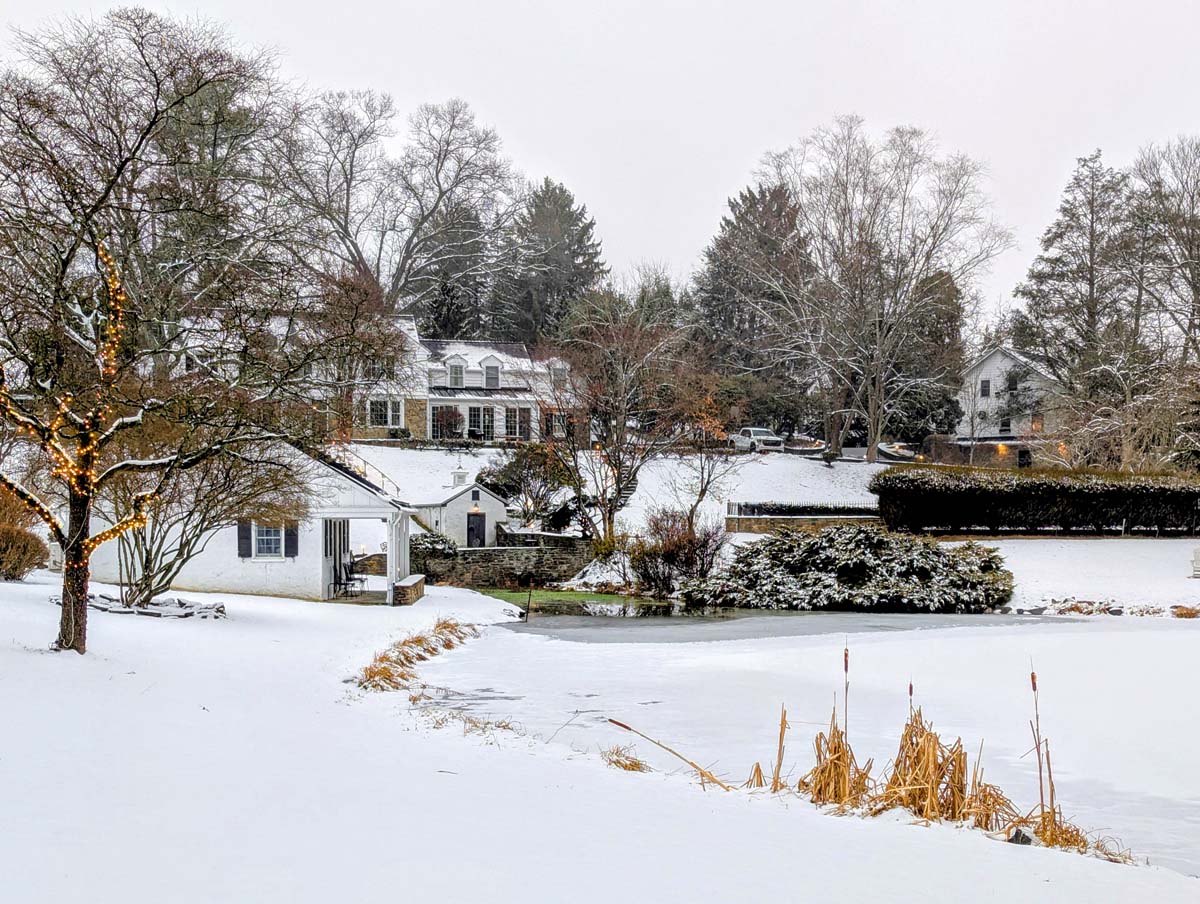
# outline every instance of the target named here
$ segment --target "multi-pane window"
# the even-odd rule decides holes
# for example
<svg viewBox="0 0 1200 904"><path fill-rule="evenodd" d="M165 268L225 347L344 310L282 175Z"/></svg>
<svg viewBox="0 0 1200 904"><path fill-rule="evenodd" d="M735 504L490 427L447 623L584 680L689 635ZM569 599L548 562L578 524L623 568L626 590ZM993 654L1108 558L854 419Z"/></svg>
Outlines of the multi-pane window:
<svg viewBox="0 0 1200 904"><path fill-rule="evenodd" d="M1007 388L1008 392L1014 392L1018 391L1020 381L1019 374L1014 371L1010 371L1007 376Z"/></svg>
<svg viewBox="0 0 1200 904"><path fill-rule="evenodd" d="M981 398L986 398L990 397L990 379L982 379L980 382L980 387L979 394Z"/></svg>
<svg viewBox="0 0 1200 904"><path fill-rule="evenodd" d="M486 441L492 441L495 437L495 409L489 406L482 409L482 438Z"/></svg>
<svg viewBox="0 0 1200 904"><path fill-rule="evenodd" d="M478 437L482 435L481 412L481 408L477 406L471 406L468 410L468 426L469 436Z"/></svg>
<svg viewBox="0 0 1200 904"><path fill-rule="evenodd" d="M1044 431L1045 427L1044 414L1036 411L1031 414L1031 432L1036 433L1040 433Z"/></svg>
<svg viewBox="0 0 1200 904"><path fill-rule="evenodd" d="M281 526L262 525L254 523L254 555L258 558L281 558L283 554L283 530Z"/></svg>
<svg viewBox="0 0 1200 904"><path fill-rule="evenodd" d="M1011 425L1011 418L1002 418L999 424L999 432L1002 434L1009 434L1012 432Z"/></svg>
<svg viewBox="0 0 1200 904"><path fill-rule="evenodd" d="M452 364L448 366L449 386L453 388L460 388L464 387L465 381L465 372L464 365L460 364Z"/></svg>
<svg viewBox="0 0 1200 904"><path fill-rule="evenodd" d="M551 415L552 428L552 432L555 437L565 437L567 433L567 418L566 414L560 412L556 412Z"/></svg>
<svg viewBox="0 0 1200 904"><path fill-rule="evenodd" d="M499 366L493 365L489 365L484 367L485 388L500 388L500 370Z"/></svg>
<svg viewBox="0 0 1200 904"><path fill-rule="evenodd" d="M442 439L460 436L462 427L462 418L457 406L446 406L436 405L431 407L431 435L433 439Z"/></svg>
<svg viewBox="0 0 1200 904"><path fill-rule="evenodd" d="M551 367L551 379L554 386L559 387L565 384L567 373L566 368L560 365L556 365Z"/></svg>
<svg viewBox="0 0 1200 904"><path fill-rule="evenodd" d="M404 422L403 400L394 399L389 402L389 425L395 427L402 426Z"/></svg>
<svg viewBox="0 0 1200 904"><path fill-rule="evenodd" d="M532 422L531 409L527 407L518 408L518 437L523 440L527 441L531 439L531 426Z"/></svg>
<svg viewBox="0 0 1200 904"><path fill-rule="evenodd" d="M381 359L371 359L367 362L366 369L366 374L367 378L372 380L387 379L392 379L395 374L395 356L386 356Z"/></svg>
<svg viewBox="0 0 1200 904"><path fill-rule="evenodd" d="M515 438L518 434L517 417L517 409L514 407L507 407L505 410L505 437Z"/></svg>
<svg viewBox="0 0 1200 904"><path fill-rule="evenodd" d="M369 400L368 418L369 426L376 427L388 426L389 405L386 400Z"/></svg>

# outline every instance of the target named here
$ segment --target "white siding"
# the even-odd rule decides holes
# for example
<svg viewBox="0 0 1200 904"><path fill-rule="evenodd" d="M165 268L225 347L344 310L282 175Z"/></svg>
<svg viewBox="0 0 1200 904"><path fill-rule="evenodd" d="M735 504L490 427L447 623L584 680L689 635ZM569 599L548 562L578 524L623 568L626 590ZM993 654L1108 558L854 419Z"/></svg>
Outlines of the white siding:
<svg viewBox="0 0 1200 904"><path fill-rule="evenodd" d="M1010 432L1001 434L1001 421L1009 402L1008 373L1015 368L1022 373L1021 392L1045 399L1054 385L1040 374L1034 372L1000 348L993 351L966 371L958 399L964 414L956 429L960 438L988 438L1006 436L1020 437L1031 434L1032 420L1029 410L1010 415ZM1042 405L1043 433L1053 429L1052 412ZM990 382L990 395L986 398L981 395L981 383L986 380Z"/></svg>

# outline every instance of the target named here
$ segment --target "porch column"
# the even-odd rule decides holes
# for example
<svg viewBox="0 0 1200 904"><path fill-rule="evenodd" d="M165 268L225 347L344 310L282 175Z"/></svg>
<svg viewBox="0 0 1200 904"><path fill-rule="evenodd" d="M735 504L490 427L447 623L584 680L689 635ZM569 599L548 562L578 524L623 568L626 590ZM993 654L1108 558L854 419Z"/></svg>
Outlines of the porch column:
<svg viewBox="0 0 1200 904"><path fill-rule="evenodd" d="M385 601L390 605L394 603L394 585L396 578L396 571L398 551L397 547L396 514L392 514L388 520L388 534L386 556L386 565L385 572L386 578Z"/></svg>

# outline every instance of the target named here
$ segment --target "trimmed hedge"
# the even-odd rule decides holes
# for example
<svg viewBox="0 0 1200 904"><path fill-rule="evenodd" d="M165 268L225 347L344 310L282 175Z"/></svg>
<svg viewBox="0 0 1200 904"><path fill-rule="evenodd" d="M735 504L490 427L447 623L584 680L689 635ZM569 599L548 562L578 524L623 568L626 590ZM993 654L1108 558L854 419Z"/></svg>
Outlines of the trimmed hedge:
<svg viewBox="0 0 1200 904"><path fill-rule="evenodd" d="M1012 470L901 464L876 474L868 488L879 497L879 514L890 529L914 531L974 528L1021 530L1059 529L1101 532L1114 529L1195 530L1200 523L1200 483L1182 477L1119 474L1060 470Z"/></svg>
<svg viewBox="0 0 1200 904"><path fill-rule="evenodd" d="M1013 579L997 550L972 543L952 546L942 545L931 539L891 533L869 526L841 526L813 534L787 530L739 548L728 567L704 580L684 582L679 595L688 607L738 607L772 609L922 613L976 613L1004 605L1011 597Z"/></svg>

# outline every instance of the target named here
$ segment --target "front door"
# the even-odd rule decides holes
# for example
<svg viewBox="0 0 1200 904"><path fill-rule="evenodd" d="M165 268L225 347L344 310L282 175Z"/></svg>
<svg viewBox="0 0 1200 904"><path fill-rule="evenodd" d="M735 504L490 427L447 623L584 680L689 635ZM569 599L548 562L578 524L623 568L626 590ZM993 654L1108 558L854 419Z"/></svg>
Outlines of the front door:
<svg viewBox="0 0 1200 904"><path fill-rule="evenodd" d="M486 543L486 515L483 513L468 513L467 518L467 543L468 547L483 547Z"/></svg>

